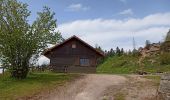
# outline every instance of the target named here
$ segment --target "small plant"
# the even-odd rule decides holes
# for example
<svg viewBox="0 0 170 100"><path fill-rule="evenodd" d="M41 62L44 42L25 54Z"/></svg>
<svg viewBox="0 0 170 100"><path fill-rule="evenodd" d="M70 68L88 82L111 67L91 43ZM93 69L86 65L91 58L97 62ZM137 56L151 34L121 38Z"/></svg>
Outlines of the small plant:
<svg viewBox="0 0 170 100"><path fill-rule="evenodd" d="M120 92L118 94L117 92L114 96L114 100L125 100L125 94Z"/></svg>

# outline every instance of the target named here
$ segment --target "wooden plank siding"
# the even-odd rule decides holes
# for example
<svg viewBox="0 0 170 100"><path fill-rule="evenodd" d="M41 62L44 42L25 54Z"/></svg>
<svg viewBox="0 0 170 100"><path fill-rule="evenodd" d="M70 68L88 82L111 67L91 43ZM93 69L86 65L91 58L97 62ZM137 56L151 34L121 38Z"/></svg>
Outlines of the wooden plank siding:
<svg viewBox="0 0 170 100"><path fill-rule="evenodd" d="M97 51L93 50L94 49L90 47L80 40L74 37L71 38L71 39L62 45L52 49L51 51L44 54L44 55L50 59L50 65L54 71L59 72L64 72L67 67L67 72L71 72L88 73L94 73L96 71L97 59L101 59L102 57ZM80 59L89 59L89 66L81 66L80 61Z"/></svg>

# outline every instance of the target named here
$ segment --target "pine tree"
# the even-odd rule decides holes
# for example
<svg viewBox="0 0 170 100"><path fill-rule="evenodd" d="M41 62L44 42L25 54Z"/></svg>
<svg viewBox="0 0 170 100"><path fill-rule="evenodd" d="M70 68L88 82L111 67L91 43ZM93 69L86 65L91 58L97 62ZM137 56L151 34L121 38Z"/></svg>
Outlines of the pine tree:
<svg viewBox="0 0 170 100"><path fill-rule="evenodd" d="M107 57L108 54L108 51L106 50L105 49L104 53Z"/></svg>
<svg viewBox="0 0 170 100"><path fill-rule="evenodd" d="M118 46L116 49L116 55L120 56L121 54L121 52Z"/></svg>
<svg viewBox="0 0 170 100"><path fill-rule="evenodd" d="M110 56L114 56L115 54L114 50L111 48L110 51Z"/></svg>
<svg viewBox="0 0 170 100"><path fill-rule="evenodd" d="M139 54L138 50L134 49L133 48L132 55L134 56L138 56Z"/></svg>
<svg viewBox="0 0 170 100"><path fill-rule="evenodd" d="M128 55L131 55L132 53L130 49L129 48Z"/></svg>
<svg viewBox="0 0 170 100"><path fill-rule="evenodd" d="M122 47L121 51L121 55L125 54L124 53L124 49Z"/></svg>

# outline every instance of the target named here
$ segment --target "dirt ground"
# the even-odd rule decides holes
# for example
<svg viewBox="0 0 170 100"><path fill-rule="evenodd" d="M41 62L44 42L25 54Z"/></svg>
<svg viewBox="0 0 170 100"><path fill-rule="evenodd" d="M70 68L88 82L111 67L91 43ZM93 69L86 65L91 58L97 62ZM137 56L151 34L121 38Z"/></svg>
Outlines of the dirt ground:
<svg viewBox="0 0 170 100"><path fill-rule="evenodd" d="M85 75L82 75L84 76L70 83L65 84L65 85L60 87L53 91L48 93L49 94L42 95L37 98L32 98L30 99L37 100L156 100L156 95L158 86L151 80L140 77L142 76L134 75L112 75L94 74L89 74Z"/></svg>

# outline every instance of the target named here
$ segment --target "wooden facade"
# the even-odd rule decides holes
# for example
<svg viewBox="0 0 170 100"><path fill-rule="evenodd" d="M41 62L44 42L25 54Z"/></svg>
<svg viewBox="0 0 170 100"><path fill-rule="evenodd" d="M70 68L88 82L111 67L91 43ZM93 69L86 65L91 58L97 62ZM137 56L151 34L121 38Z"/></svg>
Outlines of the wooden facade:
<svg viewBox="0 0 170 100"><path fill-rule="evenodd" d="M69 72L88 73L92 73L96 72L96 67L99 60L105 56L100 52L95 49L91 46L83 41L77 37L76 36L72 36L72 37L66 40L62 43L51 48L46 51L45 51L44 55L50 59L50 65L53 71L60 72Z"/></svg>

